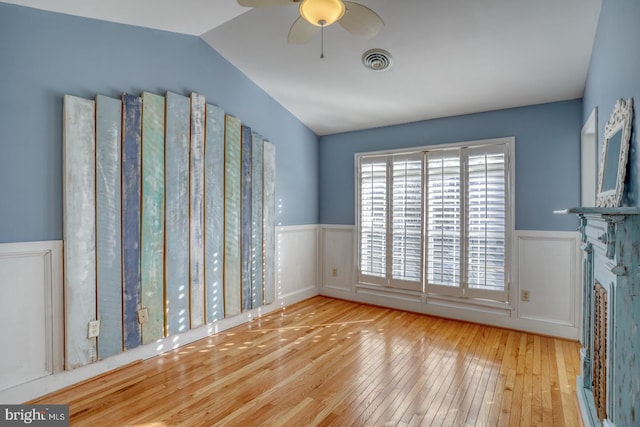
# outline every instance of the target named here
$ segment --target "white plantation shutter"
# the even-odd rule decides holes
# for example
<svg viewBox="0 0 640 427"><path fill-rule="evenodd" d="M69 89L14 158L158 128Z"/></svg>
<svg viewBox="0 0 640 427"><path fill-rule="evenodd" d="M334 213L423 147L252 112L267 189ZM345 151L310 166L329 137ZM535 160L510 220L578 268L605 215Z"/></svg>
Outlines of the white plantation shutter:
<svg viewBox="0 0 640 427"><path fill-rule="evenodd" d="M426 182L427 194L427 284L458 287L460 283L461 268L462 216L462 203L461 198L462 190L460 150L430 152L426 153L427 173L427 178Z"/></svg>
<svg viewBox="0 0 640 427"><path fill-rule="evenodd" d="M387 159L383 158L374 158L362 159L359 166L359 202L360 218L359 222L360 236L360 275L373 277L367 281L382 282L373 278L386 278L387 268L387 203Z"/></svg>
<svg viewBox="0 0 640 427"><path fill-rule="evenodd" d="M369 157L361 158L359 164L359 208L360 256L359 261L360 281L405 289L422 290L422 153L415 153L410 155Z"/></svg>
<svg viewBox="0 0 640 427"><path fill-rule="evenodd" d="M507 301L508 277L507 271L510 233L509 143L501 143L440 148L411 153L357 156L357 173L359 252L358 256L359 282L413 290L423 290L436 294Z"/></svg>
<svg viewBox="0 0 640 427"><path fill-rule="evenodd" d="M467 280L470 296L482 297L486 294L480 291L505 291L506 214L507 210L507 181L506 152L504 146L468 148L467 152L468 158L467 211Z"/></svg>
<svg viewBox="0 0 640 427"><path fill-rule="evenodd" d="M392 176L391 187L392 191L391 204L391 250L392 278L395 282L394 286L412 289L421 289L422 272L422 152L408 156L394 156L392 160Z"/></svg>

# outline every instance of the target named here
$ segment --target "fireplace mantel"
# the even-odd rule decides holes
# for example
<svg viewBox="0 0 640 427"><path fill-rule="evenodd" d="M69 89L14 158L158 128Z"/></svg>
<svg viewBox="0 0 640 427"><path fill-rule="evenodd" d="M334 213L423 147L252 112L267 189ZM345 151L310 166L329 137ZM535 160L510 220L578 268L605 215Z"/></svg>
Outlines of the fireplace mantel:
<svg viewBox="0 0 640 427"><path fill-rule="evenodd" d="M640 426L640 207L623 207L619 208L574 208L554 212L560 214L576 214L580 219L580 230L582 238L583 260L583 321L581 359L581 374L577 380L577 393L583 420L586 426Z"/></svg>

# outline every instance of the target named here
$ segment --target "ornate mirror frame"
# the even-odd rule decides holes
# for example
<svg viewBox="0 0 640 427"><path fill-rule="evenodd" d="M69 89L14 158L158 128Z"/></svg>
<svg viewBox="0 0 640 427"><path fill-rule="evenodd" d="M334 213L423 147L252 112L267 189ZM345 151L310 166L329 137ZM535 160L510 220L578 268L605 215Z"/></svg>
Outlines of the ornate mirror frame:
<svg viewBox="0 0 640 427"><path fill-rule="evenodd" d="M600 163L596 202L596 207L620 207L622 200L630 143L633 106L633 98L625 100L619 99L616 103L610 118L605 127L602 153Z"/></svg>

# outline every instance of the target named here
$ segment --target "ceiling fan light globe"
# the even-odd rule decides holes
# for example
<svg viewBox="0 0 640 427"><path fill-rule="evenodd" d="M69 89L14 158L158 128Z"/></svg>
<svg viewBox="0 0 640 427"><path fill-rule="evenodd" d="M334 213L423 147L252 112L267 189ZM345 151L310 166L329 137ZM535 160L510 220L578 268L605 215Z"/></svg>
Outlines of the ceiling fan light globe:
<svg viewBox="0 0 640 427"><path fill-rule="evenodd" d="M346 8L342 0L302 0L299 7L300 14L305 20L314 25L319 27L328 26L336 22L344 15Z"/></svg>

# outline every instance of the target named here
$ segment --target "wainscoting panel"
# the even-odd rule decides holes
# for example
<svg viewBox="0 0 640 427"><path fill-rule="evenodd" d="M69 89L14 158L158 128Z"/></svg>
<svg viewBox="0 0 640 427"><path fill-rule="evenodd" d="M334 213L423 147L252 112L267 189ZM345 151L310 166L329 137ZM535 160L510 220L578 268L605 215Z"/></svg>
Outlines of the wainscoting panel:
<svg viewBox="0 0 640 427"><path fill-rule="evenodd" d="M63 361L62 290L62 241L57 241L44 242L14 243L0 244L0 322L3 326L0 330L0 340L2 347L0 354L0 391L24 383L50 375L61 370Z"/></svg>
<svg viewBox="0 0 640 427"><path fill-rule="evenodd" d="M139 360L155 356L247 322L318 294L319 275L317 270L319 230L317 225L277 227L275 239L277 244L276 260L278 289L273 302L232 317L224 318L198 328L182 332L70 371L63 371L62 258L62 241L49 242L0 244L0 320L14 327L0 329L0 340L14 351L0 351L0 402L8 404L21 403ZM51 304L44 304L46 294L50 296ZM17 367L27 367L26 371L18 374ZM53 319L50 326L46 324L47 319ZM25 354L36 359L26 359ZM20 310L10 310L13 306ZM47 339L48 330L52 331Z"/></svg>
<svg viewBox="0 0 640 427"><path fill-rule="evenodd" d="M321 231L322 259L321 265L322 279L322 287L329 288L333 288L351 291L355 282L355 256L354 247L355 231L352 226L337 226L331 226L323 227Z"/></svg>
<svg viewBox="0 0 640 427"><path fill-rule="evenodd" d="M446 297L414 291L406 291L357 283L355 226L341 225L322 225L320 233L322 250L319 268L322 274L320 291L322 295L416 312L509 328L577 340L580 336L580 326L581 312L579 234L575 232L531 231L516 230L513 237L509 300L504 303ZM520 301L521 290L529 290L529 302Z"/></svg>
<svg viewBox="0 0 640 427"><path fill-rule="evenodd" d="M518 318L575 327L578 323L578 318L581 299L580 288L575 284L580 282L580 266L579 235L575 233L517 231L515 241L515 247L517 263L514 277L519 287L520 293L518 297ZM528 292L530 301L523 301L522 292Z"/></svg>
<svg viewBox="0 0 640 427"><path fill-rule="evenodd" d="M282 301L283 296L292 296L307 293L318 294L318 272L317 268L318 252L318 228L315 224L307 226L298 226L276 227L276 300L290 304L289 300Z"/></svg>

